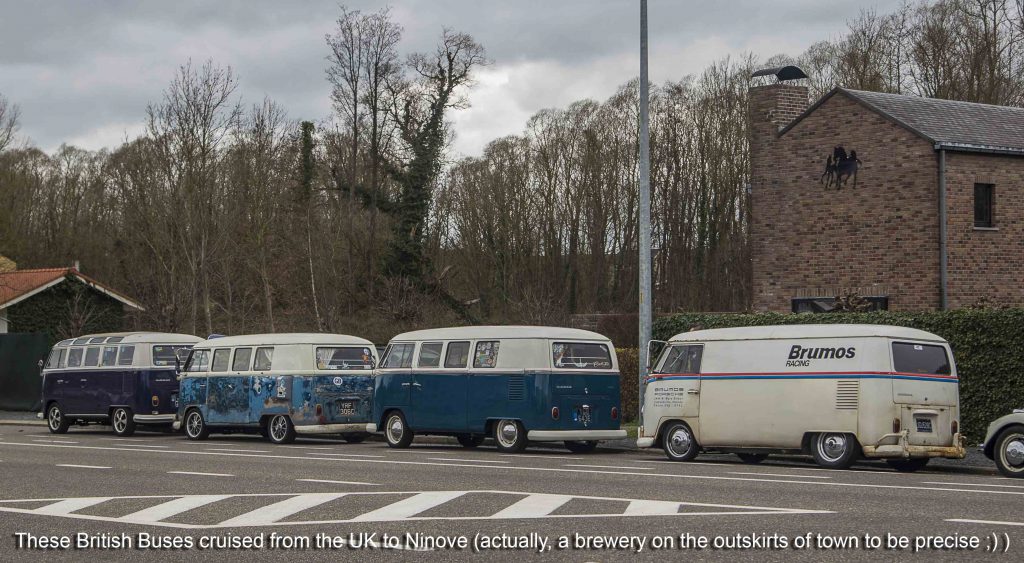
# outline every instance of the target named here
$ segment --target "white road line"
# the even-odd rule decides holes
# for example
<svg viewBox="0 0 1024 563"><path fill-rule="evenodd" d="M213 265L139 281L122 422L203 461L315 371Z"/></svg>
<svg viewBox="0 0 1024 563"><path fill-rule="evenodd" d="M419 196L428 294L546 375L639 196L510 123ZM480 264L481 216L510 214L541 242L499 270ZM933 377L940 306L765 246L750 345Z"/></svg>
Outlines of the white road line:
<svg viewBox="0 0 1024 563"><path fill-rule="evenodd" d="M700 461L682 462L678 462L666 460L634 460L633 463L647 463L670 464L680 466L684 463L687 463L695 467L706 466L740 467L740 463L716 463Z"/></svg>
<svg viewBox="0 0 1024 563"><path fill-rule="evenodd" d="M631 466L617 466L595 465L571 464L566 464L562 467L587 468L594 468L617 469L639 470L648 471L652 470L655 468L650 468Z"/></svg>
<svg viewBox="0 0 1024 563"><path fill-rule="evenodd" d="M88 497L84 498L77 498L65 499L33 510L34 513L49 515L68 515L76 511L107 501L111 497Z"/></svg>
<svg viewBox="0 0 1024 563"><path fill-rule="evenodd" d="M208 448L204 451L220 451L242 453L271 453L266 450L257 450L235 449Z"/></svg>
<svg viewBox="0 0 1024 563"><path fill-rule="evenodd" d="M210 504L231 497L231 495L198 495L178 498L120 517L119 520L138 522L158 522L184 512Z"/></svg>
<svg viewBox="0 0 1024 563"><path fill-rule="evenodd" d="M297 513L343 497L347 493L322 493L320 494L301 494L251 511L224 521L220 522L219 526L243 526L271 524Z"/></svg>
<svg viewBox="0 0 1024 563"><path fill-rule="evenodd" d="M832 477L824 476L796 475L767 473L751 472L728 472L726 473L737 475L753 475L760 476L785 477L803 479L832 479Z"/></svg>
<svg viewBox="0 0 1024 563"><path fill-rule="evenodd" d="M426 458L428 459L438 461L468 462L477 463L504 464L508 464L511 463L506 461L490 460L470 459L448 458Z"/></svg>
<svg viewBox="0 0 1024 563"><path fill-rule="evenodd" d="M295 481L304 482L318 483L335 484L352 485L371 486L378 486L374 483L365 482L343 481L336 480L314 479L302 479L300 478Z"/></svg>
<svg viewBox="0 0 1024 563"><path fill-rule="evenodd" d="M277 446L280 447L292 449L299 449L320 450L331 450L336 448L323 447L299 446Z"/></svg>
<svg viewBox="0 0 1024 563"><path fill-rule="evenodd" d="M79 464L56 464L56 467L80 468L89 469L112 469L112 467L108 466L81 465Z"/></svg>
<svg viewBox="0 0 1024 563"><path fill-rule="evenodd" d="M564 456L556 454L548 455L513 454L498 454L502 457L529 458L533 458L557 460L581 460L586 458L578 457Z"/></svg>
<svg viewBox="0 0 1024 563"><path fill-rule="evenodd" d="M574 497L567 495L543 494L531 494L491 516L492 519L509 518L538 518L546 516L563 505L570 501Z"/></svg>
<svg viewBox="0 0 1024 563"><path fill-rule="evenodd" d="M76 444L81 443L77 441L63 440L39 439L32 439L33 442L49 443L60 444Z"/></svg>
<svg viewBox="0 0 1024 563"><path fill-rule="evenodd" d="M438 492L428 492L420 493L414 496L391 504L382 508L365 513L353 519L353 521L392 521L401 520L411 517L464 495L468 491L442 491Z"/></svg>
<svg viewBox="0 0 1024 563"><path fill-rule="evenodd" d="M312 452L307 455L328 456L345 457L368 458L373 458L384 459L386 456L363 454L350 454L332 453L328 453Z"/></svg>
<svg viewBox="0 0 1024 563"><path fill-rule="evenodd" d="M995 525L1002 525L1024 527L1024 522L996 521L983 520L965 519L946 519L947 522L965 523Z"/></svg>
<svg viewBox="0 0 1024 563"><path fill-rule="evenodd" d="M626 509L623 515L645 515L678 514L680 505L678 502L646 500L632 500Z"/></svg>
<svg viewBox="0 0 1024 563"><path fill-rule="evenodd" d="M402 454L412 454L431 455L435 455L439 453L437 450L430 449L426 450L395 449L394 449L389 449L387 453Z"/></svg>
<svg viewBox="0 0 1024 563"><path fill-rule="evenodd" d="M235 477L231 474L213 473L201 472L177 471L169 471L166 473L171 474L187 475L202 476L227 477Z"/></svg>
<svg viewBox="0 0 1024 563"><path fill-rule="evenodd" d="M1024 489L1024 486L1018 485L1017 486L1013 485L988 484L970 483L961 483L939 482L922 482L923 484L927 484L961 486L984 487L1006 488L1015 489Z"/></svg>
<svg viewBox="0 0 1024 563"><path fill-rule="evenodd" d="M158 445L133 444L132 444L122 444L126 447L141 448L150 448L165 449L169 449L170 446Z"/></svg>

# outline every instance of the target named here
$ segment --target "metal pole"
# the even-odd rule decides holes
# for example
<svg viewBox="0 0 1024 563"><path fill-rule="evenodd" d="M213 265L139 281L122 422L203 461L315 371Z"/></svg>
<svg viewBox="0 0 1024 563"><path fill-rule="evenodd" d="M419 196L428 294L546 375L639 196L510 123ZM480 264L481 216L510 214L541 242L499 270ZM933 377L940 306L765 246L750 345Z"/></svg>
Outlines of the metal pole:
<svg viewBox="0 0 1024 563"><path fill-rule="evenodd" d="M643 400L643 381L647 375L648 347L652 331L651 236L651 216L649 134L649 124L648 51L647 0L641 0L640 8L641 28L640 83L639 102L640 106L639 203L639 347L638 416Z"/></svg>

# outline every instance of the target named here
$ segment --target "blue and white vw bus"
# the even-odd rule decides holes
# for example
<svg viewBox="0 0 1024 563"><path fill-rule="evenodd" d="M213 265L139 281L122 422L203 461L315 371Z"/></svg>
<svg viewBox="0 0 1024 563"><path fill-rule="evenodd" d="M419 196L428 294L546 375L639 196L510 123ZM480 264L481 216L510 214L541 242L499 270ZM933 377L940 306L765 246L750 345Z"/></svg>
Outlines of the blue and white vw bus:
<svg viewBox="0 0 1024 563"><path fill-rule="evenodd" d="M259 432L274 443L290 443L299 434L340 434L349 442L362 442L369 434L368 425L372 408L373 372L377 360L376 349L370 341L353 336L326 334L265 334L211 338L195 345L180 376L176 429L184 428L186 436L193 440L205 440L210 433Z"/></svg>
<svg viewBox="0 0 1024 563"><path fill-rule="evenodd" d="M66 432L71 424L103 423L111 425L115 434L128 437L135 432L137 425L171 426L177 409L172 405L172 395L177 392L176 367L188 349L202 339L191 335L147 332L125 333L88 335L59 342L52 349L43 366L42 411L39 416L46 419L50 432L58 434Z"/></svg>
<svg viewBox="0 0 1024 563"><path fill-rule="evenodd" d="M599 334L578 329L518 326L476 326L425 330L400 334L392 339L376 372L373 420L383 431L389 447L408 448L415 434L455 436L465 448L479 446L486 437L493 437L500 451L519 452L530 442L564 442L569 450L580 452L593 450L599 440L626 438L626 431L619 428L620 386L617 360L611 340Z"/></svg>

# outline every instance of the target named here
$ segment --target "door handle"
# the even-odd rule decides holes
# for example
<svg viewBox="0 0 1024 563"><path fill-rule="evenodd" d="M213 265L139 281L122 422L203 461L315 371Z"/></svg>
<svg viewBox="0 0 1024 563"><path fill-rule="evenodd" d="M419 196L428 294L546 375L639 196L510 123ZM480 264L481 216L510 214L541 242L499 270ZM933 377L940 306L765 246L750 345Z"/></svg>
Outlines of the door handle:
<svg viewBox="0 0 1024 563"><path fill-rule="evenodd" d="M79 382L86 382L89 380L85 378L83 378L79 380L81 381Z"/></svg>
<svg viewBox="0 0 1024 563"><path fill-rule="evenodd" d="M411 385L411 383L405 382L407 383L402 383L401 386L406 387L412 386Z"/></svg>
<svg viewBox="0 0 1024 563"><path fill-rule="evenodd" d="M697 395L700 393L699 389L689 389L688 388L687 393L693 395Z"/></svg>
<svg viewBox="0 0 1024 563"><path fill-rule="evenodd" d="M411 386L416 387L422 387L422 385L420 383L416 382L411 384L413 385Z"/></svg>

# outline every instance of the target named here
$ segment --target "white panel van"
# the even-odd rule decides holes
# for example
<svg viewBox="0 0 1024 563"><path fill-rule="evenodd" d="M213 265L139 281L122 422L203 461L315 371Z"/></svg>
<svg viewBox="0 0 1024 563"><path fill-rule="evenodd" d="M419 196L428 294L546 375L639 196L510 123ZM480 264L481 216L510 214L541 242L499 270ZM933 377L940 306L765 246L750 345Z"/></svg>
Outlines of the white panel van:
<svg viewBox="0 0 1024 563"><path fill-rule="evenodd" d="M900 471L920 470L932 457L963 458L966 450L959 429L958 375L948 343L934 334L910 328L873 325L791 325L702 330L678 334L666 344L645 381L638 447L662 447L670 460L690 461L702 451L734 452L745 462L758 463L772 453L809 453L819 465L831 468L847 468L859 457L884 459Z"/></svg>

